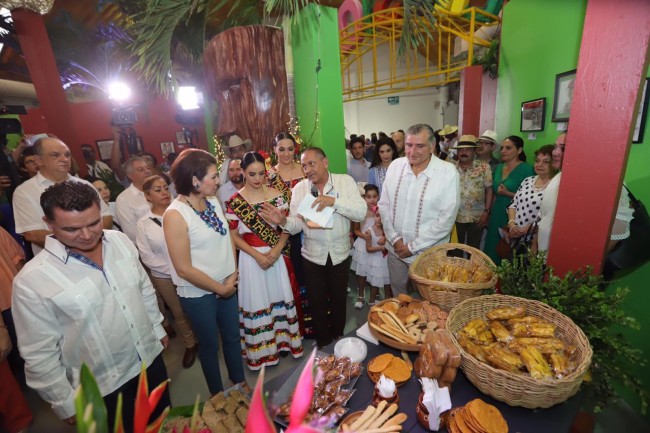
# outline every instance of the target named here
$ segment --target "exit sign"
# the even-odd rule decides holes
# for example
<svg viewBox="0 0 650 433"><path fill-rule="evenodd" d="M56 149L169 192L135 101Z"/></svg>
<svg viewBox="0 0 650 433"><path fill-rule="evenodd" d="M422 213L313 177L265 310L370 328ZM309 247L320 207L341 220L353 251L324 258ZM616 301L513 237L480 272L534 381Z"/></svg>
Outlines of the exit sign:
<svg viewBox="0 0 650 433"><path fill-rule="evenodd" d="M399 96L391 96L393 97L388 97L388 104L391 105L398 105L399 103Z"/></svg>

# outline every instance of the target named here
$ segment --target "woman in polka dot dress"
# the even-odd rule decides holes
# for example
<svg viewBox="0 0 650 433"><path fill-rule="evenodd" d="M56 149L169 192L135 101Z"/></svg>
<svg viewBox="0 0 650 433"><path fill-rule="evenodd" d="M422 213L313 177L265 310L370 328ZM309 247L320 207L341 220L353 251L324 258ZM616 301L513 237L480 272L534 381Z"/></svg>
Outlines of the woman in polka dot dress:
<svg viewBox="0 0 650 433"><path fill-rule="evenodd" d="M546 145L535 151L535 161L534 168L536 175L527 178L522 182L515 195L511 205L507 208L508 216L508 238L515 239L525 237L524 241L529 244L533 237L534 233L529 232L530 227L537 219L543 197L544 191L548 183L557 172L552 166L552 157L553 145Z"/></svg>

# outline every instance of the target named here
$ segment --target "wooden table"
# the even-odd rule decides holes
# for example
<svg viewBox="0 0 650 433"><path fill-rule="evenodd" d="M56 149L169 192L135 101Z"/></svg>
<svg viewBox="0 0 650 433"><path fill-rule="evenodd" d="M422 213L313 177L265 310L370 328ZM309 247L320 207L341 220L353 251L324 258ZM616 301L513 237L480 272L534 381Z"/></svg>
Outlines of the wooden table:
<svg viewBox="0 0 650 433"><path fill-rule="evenodd" d="M451 398L453 407L461 406L476 398L480 398L486 402L495 406L500 410L507 422L511 433L560 433L569 432L573 421L580 408L582 398L580 393L566 401L547 409L528 409L520 407L512 407L502 402L495 400L479 391L466 377L459 368L457 376L451 387ZM388 352L400 357L400 352L380 342L378 346L366 341L368 352L363 364L363 372L355 387L356 391L346 406L350 409L348 413L363 410L370 404L375 385L368 377L366 371L367 362L376 356ZM404 385L398 388L399 398L399 411L408 414L408 419L403 425L403 432L429 432L417 422L415 410L421 389L421 385L413 372L411 379ZM273 391L278 390L295 370L290 370L263 385L265 391L269 391L272 395ZM334 343L321 350L328 353L334 353ZM417 352L409 352L412 362L417 356ZM357 336L353 330L345 336ZM447 432L444 428L439 432ZM304 356L309 356L307 350Z"/></svg>

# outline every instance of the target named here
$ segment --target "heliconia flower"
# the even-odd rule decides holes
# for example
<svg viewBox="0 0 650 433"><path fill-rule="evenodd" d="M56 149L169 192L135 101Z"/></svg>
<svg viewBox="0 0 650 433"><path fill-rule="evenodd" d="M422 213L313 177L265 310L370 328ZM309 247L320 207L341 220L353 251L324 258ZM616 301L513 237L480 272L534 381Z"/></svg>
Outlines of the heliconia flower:
<svg viewBox="0 0 650 433"><path fill-rule="evenodd" d="M265 370L263 366L259 374L257 382L255 386L250 404L245 431L247 433L275 433L276 431L274 425L267 412L262 387L263 389L264 375Z"/></svg>
<svg viewBox="0 0 650 433"><path fill-rule="evenodd" d="M312 401L314 389L313 372L314 360L316 352L314 349L309 357L297 383L290 409L290 426L294 425L296 426L302 424L308 414Z"/></svg>
<svg viewBox="0 0 650 433"><path fill-rule="evenodd" d="M169 408L166 408L163 412L151 425L147 426L147 423L151 415L161 398L167 385L168 381L166 381L157 386L149 395L148 390L148 384L145 365L143 363L139 379L138 389L136 396L134 416L134 422L133 429L134 433L157 433L167 415Z"/></svg>

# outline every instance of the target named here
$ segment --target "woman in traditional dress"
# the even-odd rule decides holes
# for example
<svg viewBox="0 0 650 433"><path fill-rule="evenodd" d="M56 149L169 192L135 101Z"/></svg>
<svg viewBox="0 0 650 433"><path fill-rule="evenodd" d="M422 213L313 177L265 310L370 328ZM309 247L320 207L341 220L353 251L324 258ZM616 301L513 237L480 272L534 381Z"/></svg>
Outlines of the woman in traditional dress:
<svg viewBox="0 0 650 433"><path fill-rule="evenodd" d="M277 158L277 164L268 170L267 175L270 186L280 191L283 195L287 204L290 205L292 188L305 177L301 166L294 158L299 152L299 147L293 136L285 131L276 135L272 143L273 150ZM310 337L314 335L308 303L301 251L302 245L302 234L298 233L289 237L290 256L299 289L294 294L298 314L301 333L304 337Z"/></svg>
<svg viewBox="0 0 650 433"><path fill-rule="evenodd" d="M221 340L228 376L233 383L241 383L245 390L249 389L245 379L240 349L237 291L238 274L235 262L235 250L221 206L215 197L219 183L215 158L206 151L198 149L187 149L182 152L172 165L170 173L179 194L166 210L163 219L163 226L168 253L172 264L171 275L186 316L190 321L199 345L198 353L202 368L210 393L214 395L223 390L218 358L219 336Z"/></svg>
<svg viewBox="0 0 650 433"><path fill-rule="evenodd" d="M282 352L291 353L294 358L302 356L303 350L294 297L292 292L291 263L288 257L283 255L289 236L276 226L270 224L259 216L258 211L262 203L270 203L281 209L288 209L288 205L281 191L267 186L266 170L263 156L256 152L247 152L240 164L244 172L245 186L229 200L226 215L229 220L232 238L240 251L239 258L240 283L239 298L239 314L242 354L251 370L257 370L264 366L277 365Z"/></svg>
<svg viewBox="0 0 650 433"><path fill-rule="evenodd" d="M517 190L525 178L534 175L534 168L525 162L526 158L523 150L524 142L521 137L512 135L504 140L501 147L501 157L503 162L496 167L493 178L493 188L495 196L490 215L484 250L487 255L498 265L502 261L495 250L500 237L499 228L505 227L508 221L507 209L514 197Z"/></svg>

